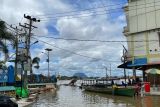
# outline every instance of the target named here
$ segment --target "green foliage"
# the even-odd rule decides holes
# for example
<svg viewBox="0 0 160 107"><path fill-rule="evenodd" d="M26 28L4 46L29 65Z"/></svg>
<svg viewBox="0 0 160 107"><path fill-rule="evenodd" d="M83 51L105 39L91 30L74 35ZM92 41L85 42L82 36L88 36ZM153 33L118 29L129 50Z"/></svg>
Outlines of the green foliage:
<svg viewBox="0 0 160 107"><path fill-rule="evenodd" d="M12 42L15 41L15 38L11 33L7 31L7 28L4 21L0 21L0 36L1 40L4 39L12 41Z"/></svg>
<svg viewBox="0 0 160 107"><path fill-rule="evenodd" d="M15 41L15 37L8 31L4 21L0 20L0 46L2 49L2 51L5 55L5 59L7 59L8 53L9 51L6 45L6 41L10 41L12 43L16 42Z"/></svg>
<svg viewBox="0 0 160 107"><path fill-rule="evenodd" d="M39 69L40 65L39 67L40 58L39 57L35 57L34 59L33 57L32 64L36 64L34 67L34 68Z"/></svg>
<svg viewBox="0 0 160 107"><path fill-rule="evenodd" d="M39 69L40 66L38 65L36 66L34 66L34 68Z"/></svg>
<svg viewBox="0 0 160 107"><path fill-rule="evenodd" d="M2 51L6 54L8 54L8 48L7 47L1 39L0 41L0 45L2 49Z"/></svg>
<svg viewBox="0 0 160 107"><path fill-rule="evenodd" d="M39 64L40 60L40 58L39 57L35 57L34 59L33 57L32 63L35 64Z"/></svg>
<svg viewBox="0 0 160 107"><path fill-rule="evenodd" d="M3 69L1 68L6 69L7 69L7 66L6 66L4 61L0 61L0 69Z"/></svg>

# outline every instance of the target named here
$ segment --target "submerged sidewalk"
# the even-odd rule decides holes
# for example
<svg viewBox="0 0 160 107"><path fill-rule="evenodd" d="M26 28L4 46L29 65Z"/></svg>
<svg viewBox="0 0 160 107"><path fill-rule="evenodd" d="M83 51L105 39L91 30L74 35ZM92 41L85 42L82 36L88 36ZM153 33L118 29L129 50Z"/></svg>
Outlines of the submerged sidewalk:
<svg viewBox="0 0 160 107"><path fill-rule="evenodd" d="M156 96L160 96L160 88L156 87L151 87L150 90L150 92L147 92L143 91L143 94L146 95Z"/></svg>

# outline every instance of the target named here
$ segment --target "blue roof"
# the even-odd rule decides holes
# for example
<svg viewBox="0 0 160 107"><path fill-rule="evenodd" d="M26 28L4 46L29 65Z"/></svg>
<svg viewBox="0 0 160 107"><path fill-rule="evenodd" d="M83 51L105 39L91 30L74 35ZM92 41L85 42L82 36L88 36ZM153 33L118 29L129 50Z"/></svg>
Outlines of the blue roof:
<svg viewBox="0 0 160 107"><path fill-rule="evenodd" d="M0 89L0 91L12 91L16 90L14 86L1 86Z"/></svg>

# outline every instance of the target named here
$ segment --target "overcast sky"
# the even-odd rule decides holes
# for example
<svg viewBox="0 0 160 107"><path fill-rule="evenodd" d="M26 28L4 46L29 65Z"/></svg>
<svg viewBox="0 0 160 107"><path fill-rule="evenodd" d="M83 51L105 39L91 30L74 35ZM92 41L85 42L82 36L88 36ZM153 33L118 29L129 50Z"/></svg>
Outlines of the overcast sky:
<svg viewBox="0 0 160 107"><path fill-rule="evenodd" d="M47 63L46 61L47 55L41 52L45 52L45 48L51 48L52 50L50 53L50 73L53 74L58 73L61 75L66 75L71 76L77 72L83 72L90 76L105 76L105 66L109 71L111 64L112 71L112 75L116 76L123 75L123 69L118 69L117 67L121 62L122 51L123 49L122 45L128 46L123 42L106 42L109 41L124 41L126 40L123 34L123 28L126 24L125 17L122 8L126 3L126 0L1 0L0 7L0 18L5 21L9 24L18 25L18 23L26 23L27 21L23 16L24 14L29 15L36 18L41 20L41 22L32 23L39 28L32 30L33 35L31 39L32 44L36 40L40 41L38 43L31 46L31 54L32 58L37 56L41 58L40 66L39 70L34 69L34 73L43 74L47 75ZM98 41L79 41L73 40L53 39L55 38L73 39L84 40L100 40Z"/></svg>

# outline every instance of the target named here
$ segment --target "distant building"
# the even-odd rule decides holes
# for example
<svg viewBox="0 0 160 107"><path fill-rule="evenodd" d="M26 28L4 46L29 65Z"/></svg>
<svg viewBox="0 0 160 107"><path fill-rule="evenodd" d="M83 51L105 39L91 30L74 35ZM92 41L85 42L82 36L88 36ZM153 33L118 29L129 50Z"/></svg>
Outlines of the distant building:
<svg viewBox="0 0 160 107"><path fill-rule="evenodd" d="M155 68L160 69L160 19L159 21L160 15L160 0L128 0L128 3L124 8L125 13L126 17L127 25L128 26L124 27L124 32L123 32L128 42L127 41L128 46L128 50L126 51L124 55L126 59L126 60L125 64L120 65L119 68L128 68L133 69L134 73L134 75L136 75L135 70L138 69L142 70L143 72L143 77L146 77L145 70L152 68Z"/></svg>

